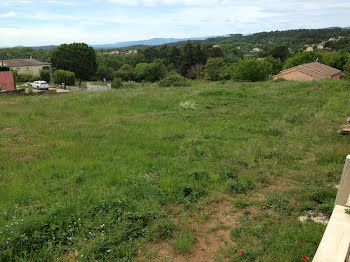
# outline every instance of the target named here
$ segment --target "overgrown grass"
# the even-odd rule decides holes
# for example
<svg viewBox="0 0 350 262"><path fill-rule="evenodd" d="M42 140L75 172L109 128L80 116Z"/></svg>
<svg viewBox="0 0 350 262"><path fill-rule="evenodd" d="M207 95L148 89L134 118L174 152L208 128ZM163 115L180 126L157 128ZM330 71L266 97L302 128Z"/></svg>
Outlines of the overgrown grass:
<svg viewBox="0 0 350 262"><path fill-rule="evenodd" d="M175 251L189 252L194 240L177 228L169 205L182 205L188 208L217 193L228 192L239 199L253 193L263 192L269 185L275 185L261 205L259 215L253 215L246 211L243 216L245 223L234 229L232 235L240 239L229 249L227 256L247 261L261 261L266 256L274 257L276 261L298 261L302 253L312 258L325 227L311 222L302 224L296 219L310 210L330 214L336 191L332 186L339 181L345 157L349 152L350 140L337 134L338 128L350 114L349 92L350 84L344 81L323 81L318 83L319 89L312 89L312 83L281 82L253 83L234 83L229 81L221 83L198 82L189 87L160 88L155 85L146 85L133 89L51 96L0 97L0 250L0 261L51 261L55 260L104 261L132 261L145 242L165 240L175 237ZM307 240L306 250L296 251L292 243ZM234 202L235 208L246 209L252 202L243 200ZM186 111L179 105L184 101L192 101L196 107ZM239 254L243 248L247 256Z"/></svg>

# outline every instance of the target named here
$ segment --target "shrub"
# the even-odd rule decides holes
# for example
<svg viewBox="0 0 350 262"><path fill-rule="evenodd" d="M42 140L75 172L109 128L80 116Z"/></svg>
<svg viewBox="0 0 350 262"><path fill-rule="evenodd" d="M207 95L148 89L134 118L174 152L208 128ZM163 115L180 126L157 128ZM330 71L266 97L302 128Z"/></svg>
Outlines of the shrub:
<svg viewBox="0 0 350 262"><path fill-rule="evenodd" d="M25 73L21 73L17 74L17 82L31 82L33 78L33 76L29 74Z"/></svg>
<svg viewBox="0 0 350 262"><path fill-rule="evenodd" d="M75 83L75 73L73 72L62 70L58 70L54 73L53 80L54 78L54 83L59 84L64 83L68 85L74 85Z"/></svg>
<svg viewBox="0 0 350 262"><path fill-rule="evenodd" d="M114 89L118 89L123 88L123 83L121 79L120 78L117 78L113 79L113 80L111 84L111 87Z"/></svg>
<svg viewBox="0 0 350 262"><path fill-rule="evenodd" d="M266 80L268 75L273 72L272 71L272 65L269 63L263 60L251 59L248 59L244 60L240 60L233 74L233 78L236 80L260 81L262 81Z"/></svg>
<svg viewBox="0 0 350 262"><path fill-rule="evenodd" d="M345 66L344 67L344 74L345 72L344 77L345 79L350 80L350 55L348 59L348 60Z"/></svg>
<svg viewBox="0 0 350 262"><path fill-rule="evenodd" d="M159 86L164 87L168 87L172 86L176 87L183 86L189 86L191 85L190 81L179 74L175 72L173 72L171 73L159 82Z"/></svg>
<svg viewBox="0 0 350 262"><path fill-rule="evenodd" d="M127 81L129 82L124 82L123 85L124 88L138 88L140 84L136 82L132 81Z"/></svg>
<svg viewBox="0 0 350 262"><path fill-rule="evenodd" d="M187 73L187 77L191 79L198 79L203 77L204 70L205 66L201 64L197 64L192 66L191 66L188 71Z"/></svg>
<svg viewBox="0 0 350 262"><path fill-rule="evenodd" d="M134 79L134 70L131 65L127 64L125 64L117 71L116 75L117 77L122 79L124 81L130 81Z"/></svg>
<svg viewBox="0 0 350 262"><path fill-rule="evenodd" d="M139 82L144 81L151 82L155 82L160 80L165 74L165 67L161 60L155 60L154 62L150 63L143 63L137 64L137 65L134 70L135 74L135 79Z"/></svg>
<svg viewBox="0 0 350 262"><path fill-rule="evenodd" d="M269 63L271 67L271 71L268 73L275 75L279 73L282 69L282 63L280 59L272 58L274 57L270 56L264 59L264 62Z"/></svg>
<svg viewBox="0 0 350 262"><path fill-rule="evenodd" d="M206 78L212 81L216 81L220 80L229 79L230 77L229 68L223 58L209 58L205 66L205 72L204 70L205 76Z"/></svg>
<svg viewBox="0 0 350 262"><path fill-rule="evenodd" d="M41 69L43 70L40 70L40 79L46 81L46 82L50 82L51 78L50 71L45 69Z"/></svg>

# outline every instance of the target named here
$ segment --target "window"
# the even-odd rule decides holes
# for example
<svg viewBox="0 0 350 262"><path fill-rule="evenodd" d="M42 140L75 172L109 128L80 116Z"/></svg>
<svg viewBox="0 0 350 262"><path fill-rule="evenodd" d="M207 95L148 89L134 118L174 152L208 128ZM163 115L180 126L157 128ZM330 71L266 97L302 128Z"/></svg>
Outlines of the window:
<svg viewBox="0 0 350 262"><path fill-rule="evenodd" d="M50 70L50 67L48 66L44 66L43 69L46 70Z"/></svg>
<svg viewBox="0 0 350 262"><path fill-rule="evenodd" d="M21 69L20 71L20 68L16 68L17 73L20 73Z"/></svg>

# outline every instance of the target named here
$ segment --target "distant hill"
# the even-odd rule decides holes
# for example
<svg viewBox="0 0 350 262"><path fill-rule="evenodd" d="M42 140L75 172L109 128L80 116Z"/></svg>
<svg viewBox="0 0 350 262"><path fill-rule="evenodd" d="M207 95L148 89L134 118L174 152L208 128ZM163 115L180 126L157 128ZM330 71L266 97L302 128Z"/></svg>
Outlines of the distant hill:
<svg viewBox="0 0 350 262"><path fill-rule="evenodd" d="M94 45L92 46L96 49L106 49L121 48L128 47L133 46L131 47L140 46L154 46L172 43L189 40L204 40L209 38L211 37L195 37L193 38L155 38L147 40L131 41L115 43L115 44Z"/></svg>
<svg viewBox="0 0 350 262"><path fill-rule="evenodd" d="M154 46L166 44L170 43L174 43L183 41L192 40L205 40L211 37L208 37L210 36L206 37L202 37L184 38L155 38L147 40L129 41L124 42L120 42L112 44L91 45L93 48L98 49L112 49L117 48L132 47L134 48L138 46L142 47L147 46ZM58 47L57 45L49 45L47 46L36 46L32 47L22 46L18 46L14 47L15 48L31 48L35 50L49 50L54 49ZM13 48L13 47L0 47L0 49L11 48Z"/></svg>

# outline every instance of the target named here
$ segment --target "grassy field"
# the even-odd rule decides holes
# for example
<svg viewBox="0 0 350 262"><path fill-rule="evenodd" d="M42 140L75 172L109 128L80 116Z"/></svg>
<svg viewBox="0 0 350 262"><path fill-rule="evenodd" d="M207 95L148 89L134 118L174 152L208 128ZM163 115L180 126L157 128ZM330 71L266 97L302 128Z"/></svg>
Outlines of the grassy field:
<svg viewBox="0 0 350 262"><path fill-rule="evenodd" d="M261 83L197 82L190 88L161 88L151 84L138 88L96 93L81 93L58 96L38 96L0 97L0 261L225 261L301 261L305 255L311 261L326 226L312 222L301 223L296 218L311 211L330 215L336 194L335 184L339 182L345 158L350 151L350 137L340 137L336 132L350 114L350 81L323 81L317 83L318 89L312 89L312 83L282 82Z"/></svg>

